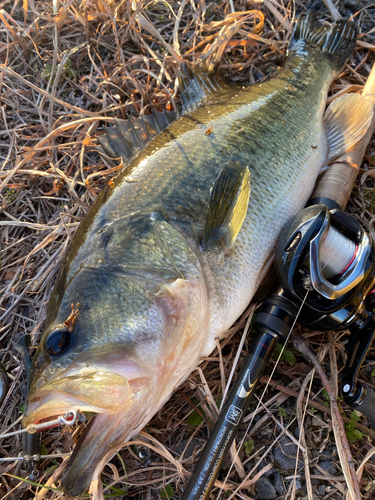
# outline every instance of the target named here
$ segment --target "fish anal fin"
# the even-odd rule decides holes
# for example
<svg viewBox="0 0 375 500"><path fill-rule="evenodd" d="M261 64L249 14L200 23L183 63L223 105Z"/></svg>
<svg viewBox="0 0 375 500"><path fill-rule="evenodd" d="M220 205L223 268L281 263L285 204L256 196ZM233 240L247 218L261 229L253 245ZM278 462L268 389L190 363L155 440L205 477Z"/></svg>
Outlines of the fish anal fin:
<svg viewBox="0 0 375 500"><path fill-rule="evenodd" d="M365 97L358 94L346 94L333 101L327 110L324 119L329 148L328 160L328 164L346 152L364 136L372 120L374 112L374 105L370 100Z"/></svg>
<svg viewBox="0 0 375 500"><path fill-rule="evenodd" d="M210 201L203 240L202 244L204 249L208 249L218 245L230 249L233 245L245 219L247 211L250 193L250 172L248 166L240 167L237 165L228 165L223 168L218 177L212 189Z"/></svg>

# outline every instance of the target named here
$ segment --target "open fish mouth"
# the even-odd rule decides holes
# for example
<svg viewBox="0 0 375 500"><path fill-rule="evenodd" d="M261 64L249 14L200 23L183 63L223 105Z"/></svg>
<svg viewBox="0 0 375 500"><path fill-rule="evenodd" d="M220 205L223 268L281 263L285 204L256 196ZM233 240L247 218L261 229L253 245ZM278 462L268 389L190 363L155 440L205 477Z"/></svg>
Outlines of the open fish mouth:
<svg viewBox="0 0 375 500"><path fill-rule="evenodd" d="M54 380L46 384L29 397L27 413L23 420L23 427L55 419L74 410L81 413L98 413L113 414L119 412L127 403L133 392L127 379L121 375L112 372L96 371L84 375L80 374Z"/></svg>
<svg viewBox="0 0 375 500"><path fill-rule="evenodd" d="M138 369L129 370L129 363L126 370L129 380L125 375L103 370L87 371L81 368L78 372L71 368L65 371L68 376L55 378L31 392L28 401L27 413L22 423L24 428L29 428L31 433L45 430L58 425L72 425L81 414L93 416L80 438L66 467L62 481L62 486L65 492L71 496L78 496L89 486L94 468L106 454L111 452L111 448L125 441L144 418L143 412L145 401L143 389L148 377L144 377Z"/></svg>

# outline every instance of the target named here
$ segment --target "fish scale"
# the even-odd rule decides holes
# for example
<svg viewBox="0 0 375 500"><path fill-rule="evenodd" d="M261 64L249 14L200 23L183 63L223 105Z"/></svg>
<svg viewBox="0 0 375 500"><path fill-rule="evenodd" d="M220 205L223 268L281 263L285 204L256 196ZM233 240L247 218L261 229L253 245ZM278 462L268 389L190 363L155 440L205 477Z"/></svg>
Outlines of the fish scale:
<svg viewBox="0 0 375 500"><path fill-rule="evenodd" d="M326 134L323 116L329 85L342 69L355 44L356 32L353 22L341 20L331 26L319 24L311 13L300 18L295 28L285 66L266 81L247 88L234 89L190 66L181 67L182 100L187 107L180 117L166 127L170 117L158 113L132 121L119 121L99 140L108 157L122 158L125 166L112 187L108 186L93 205L77 230L50 299L45 331L34 359L24 425L65 413L70 410L96 414L75 447L62 479L63 490L72 496L81 494L115 451L142 428L162 406L172 392L215 347L215 342L246 308L270 263L276 239L283 225L303 207L312 191L320 169L332 151L344 151L365 133L368 108L362 98L340 102L341 108L356 107L355 120L350 123L351 134L345 134L346 123L336 104L331 105L327 129L335 131L334 139ZM132 137L138 133L139 141L132 145ZM146 131L153 138L145 144Z"/></svg>
<svg viewBox="0 0 375 500"><path fill-rule="evenodd" d="M185 220L194 224L195 231L203 233L210 191L221 169L226 162L237 162L248 165L251 171L252 189L247 217L228 265L220 266L221 276L215 275L215 300L218 304L212 308L224 317L225 322L220 318L214 317L213 335L218 335L228 328L249 301L255 290L249 288L248 282L255 284L253 277L258 276L270 252L259 259L255 248L270 247L282 226L308 199L319 170L326 155L326 145L322 120L328 86L332 76L332 70L327 63L322 69L319 76L309 68L305 73L306 62L297 56L299 60L291 62L299 72L286 69L275 79L251 88L250 98L245 92L232 91L225 99L227 112L222 117L221 95L217 105L214 98L208 106L210 112L200 108L182 117L169 127L167 137L159 136L137 157L130 177L132 181L127 188L127 197L122 205L117 199L122 199L121 189L127 181L120 179L105 210L112 217L120 216L130 205L133 210L143 210L145 203L149 210L162 210L170 220ZM303 76L303 84L297 85L304 90L310 87L314 91L304 113L298 106L291 107L288 101L291 86L295 86L300 72ZM212 264L209 258L205 259L208 270L216 266L216 260L214 255ZM293 189L297 192L297 199L287 199L286 195ZM179 210L175 201L182 198L187 201ZM212 126L212 133L206 137L204 126ZM274 122L283 121L282 129L275 129ZM169 179L168 192L166 197L164 179ZM181 155L181 151L186 151L190 144L189 157ZM311 127L302 127L307 120L311 120ZM299 144L298 148L292 147L296 140ZM244 133L235 133L243 127ZM147 184L141 182L147 176ZM249 252L249 239L252 248ZM278 220L274 222L275 212Z"/></svg>

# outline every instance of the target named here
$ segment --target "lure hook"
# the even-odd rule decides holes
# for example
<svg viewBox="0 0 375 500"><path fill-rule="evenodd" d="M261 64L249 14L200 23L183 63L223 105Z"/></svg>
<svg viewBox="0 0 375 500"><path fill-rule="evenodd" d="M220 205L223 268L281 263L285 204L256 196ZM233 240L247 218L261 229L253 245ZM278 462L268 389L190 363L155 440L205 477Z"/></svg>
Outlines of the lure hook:
<svg viewBox="0 0 375 500"><path fill-rule="evenodd" d="M76 422L79 417L79 412L76 410L70 410L64 415L59 416L54 419L36 424L30 424L24 429L0 435L0 438L10 437L11 436L27 432L32 434L43 431L56 426L63 425L67 425L71 426Z"/></svg>

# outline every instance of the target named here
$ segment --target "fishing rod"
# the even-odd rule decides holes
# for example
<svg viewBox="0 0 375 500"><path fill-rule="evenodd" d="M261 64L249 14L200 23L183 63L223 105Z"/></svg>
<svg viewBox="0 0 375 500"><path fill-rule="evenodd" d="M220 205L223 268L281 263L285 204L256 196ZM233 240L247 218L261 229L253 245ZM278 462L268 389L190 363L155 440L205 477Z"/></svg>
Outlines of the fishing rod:
<svg viewBox="0 0 375 500"><path fill-rule="evenodd" d="M351 333L346 351L347 361L343 373L342 391L345 403L365 414L375 429L375 392L356 378L373 339L375 331L375 319L373 313L375 302L375 245L355 217L344 212L358 172L358 168L373 131L375 123L373 119L368 131L355 147L334 163L319 181L306 208L284 227L277 241L275 267L281 285L265 300L253 323L255 334L242 368L212 431L182 496L182 500L206 500L213 486L266 366L277 345L285 342L300 313L304 326L326 330L349 329ZM375 66L371 72L362 95L371 94L375 85Z"/></svg>

